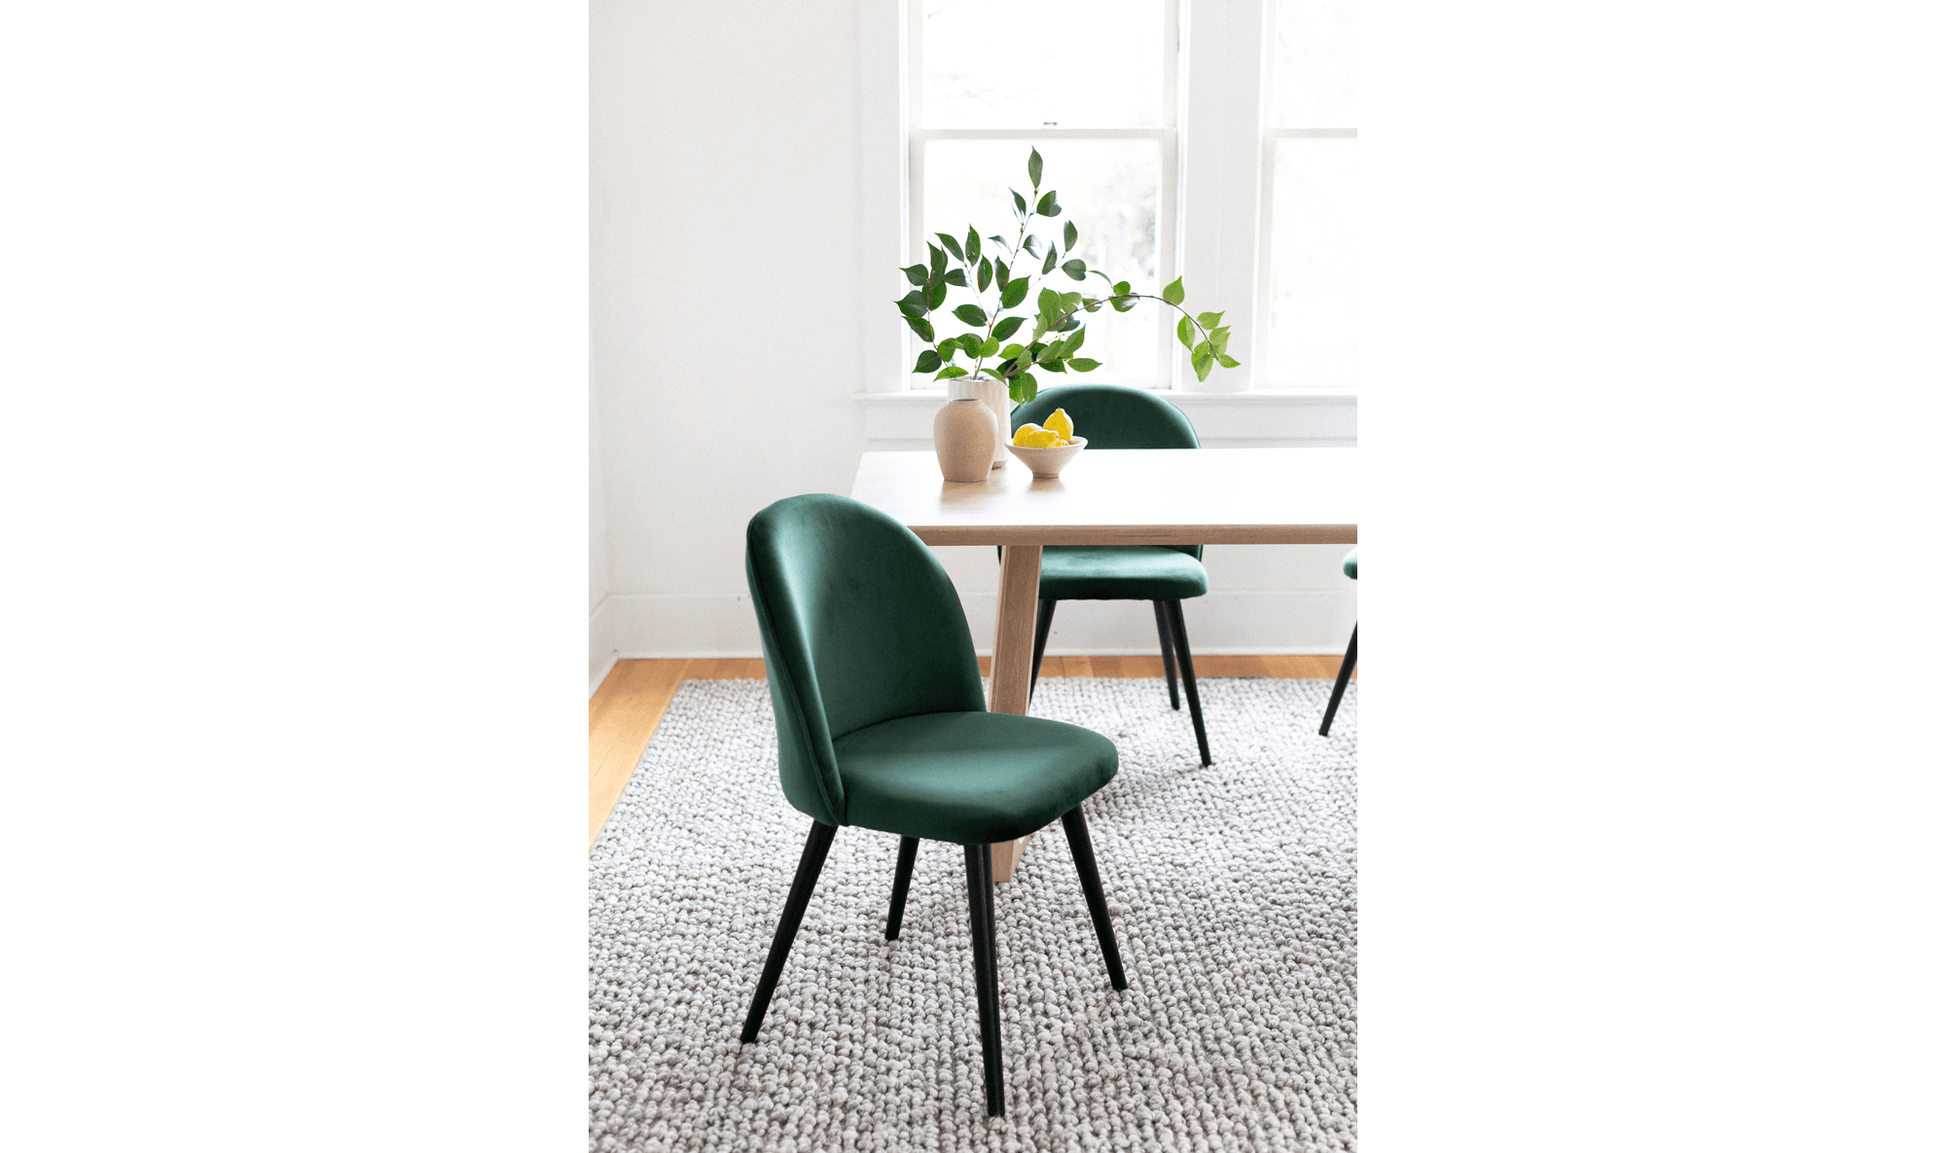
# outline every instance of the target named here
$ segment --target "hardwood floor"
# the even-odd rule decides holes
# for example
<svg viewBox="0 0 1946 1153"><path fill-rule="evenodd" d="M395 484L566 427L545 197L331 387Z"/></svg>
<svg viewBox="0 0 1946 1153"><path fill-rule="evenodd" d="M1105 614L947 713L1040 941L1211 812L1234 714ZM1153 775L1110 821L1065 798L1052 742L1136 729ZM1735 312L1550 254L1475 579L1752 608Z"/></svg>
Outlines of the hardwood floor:
<svg viewBox="0 0 1946 1153"><path fill-rule="evenodd" d="M589 703L589 759L590 847L622 791L681 681L691 679L762 679L765 673L762 659L619 660ZM1335 678L1340 656L1208 656L1195 657L1197 678L1232 677ZM1160 678L1164 672L1161 656L1049 656L1042 662L1041 677L1078 676ZM982 675L989 673L989 659L980 658Z"/></svg>

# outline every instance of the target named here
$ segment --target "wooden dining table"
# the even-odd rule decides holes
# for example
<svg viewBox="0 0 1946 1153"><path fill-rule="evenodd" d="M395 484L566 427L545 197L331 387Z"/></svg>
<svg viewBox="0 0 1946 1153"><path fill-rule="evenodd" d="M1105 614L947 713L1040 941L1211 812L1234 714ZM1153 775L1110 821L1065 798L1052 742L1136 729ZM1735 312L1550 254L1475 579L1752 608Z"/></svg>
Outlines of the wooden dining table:
<svg viewBox="0 0 1946 1153"><path fill-rule="evenodd" d="M1047 545L1356 544L1357 448L1203 448L1082 451L1053 479L1035 479L1025 465L1011 460L980 482L944 482L932 450L863 453L850 497L892 515L929 545L998 545L1002 551L989 696L989 710L1024 715L1028 711L1033 640L1042 551ZM993 846L995 880L1010 880L1028 840Z"/></svg>

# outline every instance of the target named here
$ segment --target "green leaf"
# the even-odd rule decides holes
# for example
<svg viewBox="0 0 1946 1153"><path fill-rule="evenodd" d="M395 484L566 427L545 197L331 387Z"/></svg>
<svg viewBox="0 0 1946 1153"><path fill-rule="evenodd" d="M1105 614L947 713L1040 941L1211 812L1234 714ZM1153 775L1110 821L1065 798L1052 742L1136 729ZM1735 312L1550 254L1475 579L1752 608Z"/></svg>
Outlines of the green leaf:
<svg viewBox="0 0 1946 1153"><path fill-rule="evenodd" d="M1064 351L1066 355L1070 356L1081 348L1086 338L1086 329L1081 329L1072 337L1067 340L1064 345Z"/></svg>
<svg viewBox="0 0 1946 1153"><path fill-rule="evenodd" d="M934 372L942 366L942 359L933 349L925 349L920 352L915 365L911 371L915 373Z"/></svg>
<svg viewBox="0 0 1946 1153"><path fill-rule="evenodd" d="M1210 358L1214 356L1210 349L1208 341L1203 341L1197 343L1191 350L1192 356L1192 360Z"/></svg>
<svg viewBox="0 0 1946 1153"><path fill-rule="evenodd" d="M1085 373L1093 371L1100 366L1100 362L1087 358L1076 357L1068 361L1068 365L1073 371Z"/></svg>
<svg viewBox="0 0 1946 1153"><path fill-rule="evenodd" d="M1019 316L1009 316L1001 319L993 329L993 334L997 339L1005 340L1013 335L1021 326L1026 318Z"/></svg>
<svg viewBox="0 0 1946 1153"><path fill-rule="evenodd" d="M907 324L921 339L931 343L935 338L934 328L928 320L919 318L907 317Z"/></svg>
<svg viewBox="0 0 1946 1153"><path fill-rule="evenodd" d="M1018 403L1024 403L1031 402L1037 394L1038 388L1036 379L1031 373L1023 372L1011 379L1009 388L1010 396Z"/></svg>
<svg viewBox="0 0 1946 1153"><path fill-rule="evenodd" d="M928 310L925 300L925 293L916 289L895 302L901 313L909 318L922 318Z"/></svg>
<svg viewBox="0 0 1946 1153"><path fill-rule="evenodd" d="M1078 329L1082 323L1080 316L1071 314L1068 318L1056 331L1066 332Z"/></svg>
<svg viewBox="0 0 1946 1153"><path fill-rule="evenodd" d="M1074 222L1068 221L1064 227L1064 248L1070 251L1075 247L1078 239L1078 230Z"/></svg>
<svg viewBox="0 0 1946 1153"><path fill-rule="evenodd" d="M1181 319L1177 327L1177 332L1179 340L1185 348L1193 348L1194 344L1193 338L1194 328L1190 319L1186 316Z"/></svg>
<svg viewBox="0 0 1946 1153"><path fill-rule="evenodd" d="M1023 346L1018 343L1011 343L1000 349L1000 355L1010 360L1015 359L1024 351Z"/></svg>
<svg viewBox="0 0 1946 1153"><path fill-rule="evenodd" d="M1086 280L1087 270L1084 260L1076 259L1065 261L1061 266L1062 270L1074 280Z"/></svg>
<svg viewBox="0 0 1946 1153"><path fill-rule="evenodd" d="M1001 345L1000 339L994 337L990 337L981 344L975 355L981 358L994 356L999 352Z"/></svg>
<svg viewBox="0 0 1946 1153"><path fill-rule="evenodd" d="M1036 235L1032 234L1028 234L1025 239L1022 246L1023 250L1032 255L1037 256L1041 255L1039 247L1040 243L1040 238Z"/></svg>
<svg viewBox="0 0 1946 1153"><path fill-rule="evenodd" d="M1210 338L1213 352L1222 353L1227 351L1227 344L1231 330L1226 326L1216 327L1211 333Z"/></svg>
<svg viewBox="0 0 1946 1153"><path fill-rule="evenodd" d="M1125 313L1133 309L1136 305L1136 301L1118 298L1111 301L1111 305L1116 311Z"/></svg>
<svg viewBox="0 0 1946 1153"><path fill-rule="evenodd" d="M993 262L983 256L979 262L977 270L977 291L982 292L986 291L990 284L993 276Z"/></svg>
<svg viewBox="0 0 1946 1153"><path fill-rule="evenodd" d="M1027 163L1027 169L1032 185L1037 188L1040 182L1043 166L1042 158L1036 149L1030 148L1030 156Z"/></svg>
<svg viewBox="0 0 1946 1153"><path fill-rule="evenodd" d="M1181 277L1179 277L1163 289L1162 296L1165 302L1171 305L1180 305L1185 296Z"/></svg>
<svg viewBox="0 0 1946 1153"><path fill-rule="evenodd" d="M1196 317L1197 323L1206 329L1214 329L1220 325L1223 313L1217 312L1202 312Z"/></svg>
<svg viewBox="0 0 1946 1153"><path fill-rule="evenodd" d="M922 286L928 280L928 270L924 264L918 264L901 269L910 283L915 286Z"/></svg>
<svg viewBox="0 0 1946 1153"><path fill-rule="evenodd" d="M1017 306L1025 299L1030 287L1030 282L1025 278L1018 278L1010 281L1002 291L1000 299L1002 308L1011 308Z"/></svg>
<svg viewBox="0 0 1946 1153"><path fill-rule="evenodd" d="M1040 216L1052 217L1059 216L1061 209L1054 191L1049 191L1039 200L1035 210Z"/></svg>
<svg viewBox="0 0 1946 1153"><path fill-rule="evenodd" d="M1050 361L1040 362L1038 366L1047 371L1059 373L1064 373L1066 370L1062 361L1058 360L1052 360Z"/></svg>
<svg viewBox="0 0 1946 1153"><path fill-rule="evenodd" d="M1056 249L1050 246L1048 250L1041 270L1043 274L1050 272L1054 268L1059 254Z"/></svg>
<svg viewBox="0 0 1946 1153"><path fill-rule="evenodd" d="M1016 191L1009 190L1012 194L1017 214L1023 217L1028 216L1027 201Z"/></svg>
<svg viewBox="0 0 1946 1153"><path fill-rule="evenodd" d="M1087 312L1092 313L1097 312L1101 306L1101 302L1098 300L1090 299L1084 303L1084 307Z"/></svg>
<svg viewBox="0 0 1946 1153"><path fill-rule="evenodd" d="M1051 325L1060 312L1061 295L1048 287L1043 287L1037 298L1037 315Z"/></svg>
<svg viewBox="0 0 1946 1153"><path fill-rule="evenodd" d="M995 375L1003 378L1013 371L1016 363L1014 359L1004 359L996 366L994 371Z"/></svg>
<svg viewBox="0 0 1946 1153"><path fill-rule="evenodd" d="M961 260L965 259L958 241L951 235L942 232L936 234L946 250L952 254L954 258Z"/></svg>
<svg viewBox="0 0 1946 1153"><path fill-rule="evenodd" d="M930 283L924 291L924 300L928 310L937 309L943 304L947 294L947 283L941 279Z"/></svg>
<svg viewBox="0 0 1946 1153"><path fill-rule="evenodd" d="M1011 252L1011 247L1002 235L996 234L986 238L996 245L1003 251Z"/></svg>
<svg viewBox="0 0 1946 1153"><path fill-rule="evenodd" d="M946 263L946 253L936 245L928 244L928 248L930 255L930 269L932 278L937 278L944 274Z"/></svg>
<svg viewBox="0 0 1946 1153"><path fill-rule="evenodd" d="M1212 358L1205 356L1194 360L1193 364L1199 381L1206 380L1215 365Z"/></svg>
<svg viewBox="0 0 1946 1153"><path fill-rule="evenodd" d="M984 325L987 321L986 313L978 305L969 303L960 306L953 310L953 314L963 322L971 326L977 326Z"/></svg>
<svg viewBox="0 0 1946 1153"><path fill-rule="evenodd" d="M1227 355L1219 353L1216 359L1221 366L1227 368L1233 368L1241 366L1239 361Z"/></svg>
<svg viewBox="0 0 1946 1153"><path fill-rule="evenodd" d="M1092 269L1089 274L1101 277L1111 293L1115 291L1115 285L1111 278L1105 273L1097 269Z"/></svg>
<svg viewBox="0 0 1946 1153"><path fill-rule="evenodd" d="M961 366L949 366L936 373L935 380L952 379L969 375L971 371Z"/></svg>
<svg viewBox="0 0 1946 1153"><path fill-rule="evenodd" d="M1011 278L1008 266L996 258L993 262L996 284L1004 292Z"/></svg>
<svg viewBox="0 0 1946 1153"><path fill-rule="evenodd" d="M969 286L963 268L954 268L946 273L942 280L946 284L963 288Z"/></svg>
<svg viewBox="0 0 1946 1153"><path fill-rule="evenodd" d="M980 239L975 229L969 225L965 239L964 249L966 262L970 264L980 258Z"/></svg>

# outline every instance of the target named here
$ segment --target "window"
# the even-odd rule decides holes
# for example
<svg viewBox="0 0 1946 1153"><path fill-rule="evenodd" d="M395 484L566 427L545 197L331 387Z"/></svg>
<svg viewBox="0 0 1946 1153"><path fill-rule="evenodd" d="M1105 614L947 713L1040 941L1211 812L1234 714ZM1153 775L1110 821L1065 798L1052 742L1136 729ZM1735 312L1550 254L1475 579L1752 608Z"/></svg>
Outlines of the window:
<svg viewBox="0 0 1946 1153"><path fill-rule="evenodd" d="M1355 210L1354 45L1351 0L1277 0L1274 13L1269 111L1264 132L1268 244L1260 295L1270 314L1262 350L1267 379L1297 386L1350 385L1354 376L1355 270L1351 230Z"/></svg>
<svg viewBox="0 0 1946 1153"><path fill-rule="evenodd" d="M970 222L983 237L1002 234L1012 246L1023 232L1011 210L1009 190L1028 191L1027 158L1036 149L1044 160L1043 192L1052 188L1081 236L1076 251L1086 262L1143 292L1156 293L1175 276L1177 6L1174 0L913 0L909 68L909 251L922 263L935 232L961 236ZM1087 317L1089 355L1103 363L1088 379L1157 388L1165 382L1167 330L1158 308L1146 303L1124 314L1105 310ZM1034 217L1027 226L1045 241L1058 234L1045 217ZM1083 288L1057 274L1048 283L1066 292ZM948 296L947 309L973 297L958 288ZM1000 37L1005 47L995 47L994 29L1025 29ZM908 366L922 345L913 337Z"/></svg>
<svg viewBox="0 0 1946 1153"><path fill-rule="evenodd" d="M1104 311L1087 317L1089 354L1103 364L1088 380L1215 392L1250 388L1348 388L1352 383L1352 41L1350 0L1001 0L905 0L905 264L924 263L934 233L1018 236L1008 189L1027 192L1026 157L1036 148L1044 159L1043 191L1054 189L1080 233L1078 252L1089 264L1152 294L1182 274L1192 310L1223 310L1244 368L1217 371L1200 386L1175 338L1174 312L1147 300L1126 315ZM910 368L923 344L906 332L902 370ZM932 387L931 374L904 376L910 387ZM948 309L972 297L955 288Z"/></svg>

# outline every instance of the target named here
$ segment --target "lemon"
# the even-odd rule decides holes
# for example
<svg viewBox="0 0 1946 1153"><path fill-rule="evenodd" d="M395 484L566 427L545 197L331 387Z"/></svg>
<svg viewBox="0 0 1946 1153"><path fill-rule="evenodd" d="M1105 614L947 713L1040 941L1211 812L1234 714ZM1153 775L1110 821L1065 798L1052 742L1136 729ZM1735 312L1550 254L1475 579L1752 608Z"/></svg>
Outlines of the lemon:
<svg viewBox="0 0 1946 1153"><path fill-rule="evenodd" d="M1047 419L1044 428L1056 432L1063 442L1070 440L1074 434L1074 428L1072 420L1064 409L1057 408Z"/></svg>
<svg viewBox="0 0 1946 1153"><path fill-rule="evenodd" d="M1022 425L1015 433L1012 443L1020 447L1051 447L1057 445L1061 438L1059 434L1034 423L1030 422Z"/></svg>

